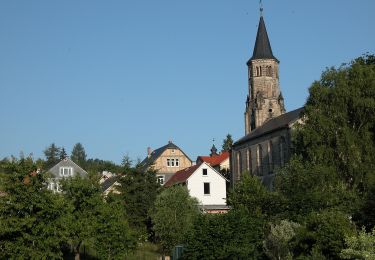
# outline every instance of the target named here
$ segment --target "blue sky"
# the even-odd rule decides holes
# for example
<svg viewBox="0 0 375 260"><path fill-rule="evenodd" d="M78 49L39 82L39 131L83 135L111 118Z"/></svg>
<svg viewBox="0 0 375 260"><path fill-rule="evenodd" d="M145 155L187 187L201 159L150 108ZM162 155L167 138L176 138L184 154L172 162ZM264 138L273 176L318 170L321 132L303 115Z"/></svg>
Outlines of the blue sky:
<svg viewBox="0 0 375 260"><path fill-rule="evenodd" d="M194 161L198 155L208 154L214 137L217 148L221 146L223 139L228 132L237 140L244 134L243 114L247 92L247 71L246 62L252 54L259 17L259 1L239 0L114 0L110 1L76 0L53 1L49 0L1 0L0 5L0 158L13 154L18 156L21 150L26 154L33 153L34 158L43 157L43 150L53 142L70 152L75 143L80 142L84 145L88 157L109 160L119 163L123 155L128 154L132 159L145 158L147 147L157 148L166 144L169 139L182 148ZM265 20L274 55L280 60L280 83L288 111L302 106L308 94L308 89L326 67L337 66L366 52L375 53L375 0L287 1L265 0L263 4Z"/></svg>

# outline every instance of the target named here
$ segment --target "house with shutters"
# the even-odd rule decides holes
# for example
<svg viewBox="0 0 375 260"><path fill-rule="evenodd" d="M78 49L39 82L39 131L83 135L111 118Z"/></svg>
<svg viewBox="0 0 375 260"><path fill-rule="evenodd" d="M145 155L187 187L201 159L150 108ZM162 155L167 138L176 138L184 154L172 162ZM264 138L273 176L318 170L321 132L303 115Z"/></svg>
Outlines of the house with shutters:
<svg viewBox="0 0 375 260"><path fill-rule="evenodd" d="M183 185L187 187L189 191L190 196L194 197L198 200L203 211L207 213L224 213L228 211L228 207L226 204L226 184L228 180L221 174L206 162L201 163L176 172L165 184L165 187L169 187L175 185Z"/></svg>
<svg viewBox="0 0 375 260"><path fill-rule="evenodd" d="M170 177L178 171L186 168L192 166L192 160L186 155L187 154L170 140L166 145L152 151L150 147L147 150L147 156L140 164L141 169L145 171L151 169L156 172L157 179L159 184L164 185L168 181Z"/></svg>
<svg viewBox="0 0 375 260"><path fill-rule="evenodd" d="M50 173L50 177L48 180L48 189L49 189L55 192L61 192L60 185L59 183L61 179L66 178L73 177L79 175L82 177L87 177L87 172L69 158L67 157L66 157L46 172Z"/></svg>

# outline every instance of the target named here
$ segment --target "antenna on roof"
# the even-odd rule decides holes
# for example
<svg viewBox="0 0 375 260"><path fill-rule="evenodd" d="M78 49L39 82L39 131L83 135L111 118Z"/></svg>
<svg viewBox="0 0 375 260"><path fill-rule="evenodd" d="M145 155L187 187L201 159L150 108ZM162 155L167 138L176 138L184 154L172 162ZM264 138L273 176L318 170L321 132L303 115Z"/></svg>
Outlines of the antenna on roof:
<svg viewBox="0 0 375 260"><path fill-rule="evenodd" d="M260 15L262 18L263 14L263 7L262 0L259 1L260 9Z"/></svg>

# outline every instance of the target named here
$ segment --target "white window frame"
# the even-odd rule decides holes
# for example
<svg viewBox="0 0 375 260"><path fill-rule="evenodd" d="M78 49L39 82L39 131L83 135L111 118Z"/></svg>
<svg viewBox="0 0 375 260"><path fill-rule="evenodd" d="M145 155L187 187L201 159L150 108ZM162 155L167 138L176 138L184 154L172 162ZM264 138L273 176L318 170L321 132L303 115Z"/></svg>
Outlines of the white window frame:
<svg viewBox="0 0 375 260"><path fill-rule="evenodd" d="M165 175L157 175L156 178L157 176L157 181L160 185L164 185L165 181Z"/></svg>
<svg viewBox="0 0 375 260"><path fill-rule="evenodd" d="M180 163L179 158L167 158L167 167L180 167Z"/></svg>
<svg viewBox="0 0 375 260"><path fill-rule="evenodd" d="M73 176L73 167L60 167L59 169L59 173L61 177L69 177ZM67 170L67 175L65 171L65 170Z"/></svg>

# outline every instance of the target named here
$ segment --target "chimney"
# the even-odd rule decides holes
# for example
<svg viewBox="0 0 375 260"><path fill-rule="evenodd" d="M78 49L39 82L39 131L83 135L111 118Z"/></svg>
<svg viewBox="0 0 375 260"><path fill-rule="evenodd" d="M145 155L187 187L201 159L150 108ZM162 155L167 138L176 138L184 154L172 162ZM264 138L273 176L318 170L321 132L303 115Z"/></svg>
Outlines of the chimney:
<svg viewBox="0 0 375 260"><path fill-rule="evenodd" d="M147 150L147 156L150 157L151 155L151 151L152 153L151 147L148 147Z"/></svg>

